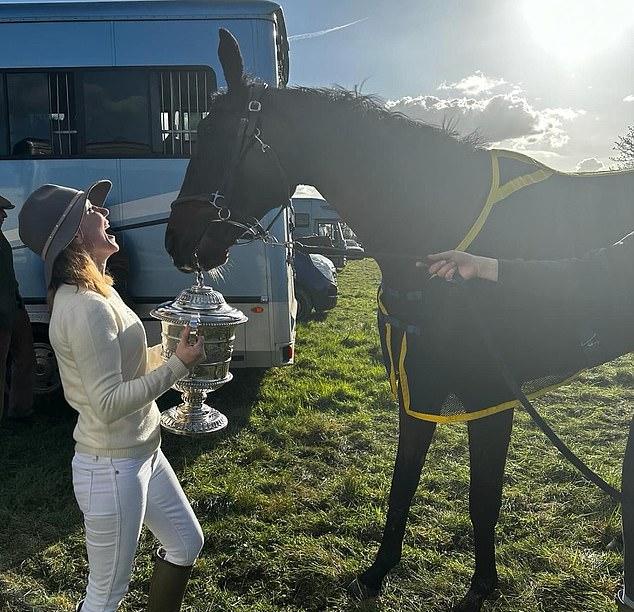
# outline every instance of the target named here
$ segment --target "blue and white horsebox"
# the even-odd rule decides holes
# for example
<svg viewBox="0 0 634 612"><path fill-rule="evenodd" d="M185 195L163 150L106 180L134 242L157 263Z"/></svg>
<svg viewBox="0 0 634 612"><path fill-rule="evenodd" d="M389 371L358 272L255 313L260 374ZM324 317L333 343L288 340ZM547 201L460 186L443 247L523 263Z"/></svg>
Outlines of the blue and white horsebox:
<svg viewBox="0 0 634 612"><path fill-rule="evenodd" d="M164 235L171 202L177 197L196 138L197 123L206 115L210 95L224 84L217 54L219 27L228 28L240 42L247 72L275 86L285 86L288 79L288 43L280 5L268 1L160 0L92 2L22 2L0 4L0 192L18 207L5 223L5 233L13 246L16 274L33 323L37 343L39 391L58 385L46 328L48 321L41 261L19 241L16 215L29 193L44 182L84 188L99 178L110 178L114 187L107 201L111 225L129 258L129 291L146 326L150 342L159 342L159 326L148 314L156 304L171 299L194 279L176 270L164 249ZM238 331L233 359L234 366L267 367L292 363L296 312L292 271L285 247L255 243L235 245L223 277L212 282L230 303L247 313L250 322ZM289 216L286 212L275 224L271 231L282 244L290 240Z"/></svg>

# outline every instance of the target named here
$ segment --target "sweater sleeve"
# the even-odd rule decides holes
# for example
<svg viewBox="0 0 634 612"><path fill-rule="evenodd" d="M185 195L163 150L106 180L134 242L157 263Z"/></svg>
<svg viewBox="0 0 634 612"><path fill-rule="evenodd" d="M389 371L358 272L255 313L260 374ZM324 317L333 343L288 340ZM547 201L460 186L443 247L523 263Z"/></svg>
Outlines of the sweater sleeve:
<svg viewBox="0 0 634 612"><path fill-rule="evenodd" d="M72 330L68 335L71 351L90 404L99 420L106 424L112 423L144 407L170 388L176 381L188 374L188 369L176 355L172 355L166 363L154 370L135 379L124 381L122 373L122 361L118 338L118 329L114 315L107 303L98 299L92 299L82 302L81 306L71 309L66 315L72 319Z"/></svg>
<svg viewBox="0 0 634 612"><path fill-rule="evenodd" d="M631 303L634 298L634 232L610 247L592 251L580 258L545 261L499 260L498 281L505 291L514 292L528 300L550 301L580 312L596 315L603 311L619 309Z"/></svg>

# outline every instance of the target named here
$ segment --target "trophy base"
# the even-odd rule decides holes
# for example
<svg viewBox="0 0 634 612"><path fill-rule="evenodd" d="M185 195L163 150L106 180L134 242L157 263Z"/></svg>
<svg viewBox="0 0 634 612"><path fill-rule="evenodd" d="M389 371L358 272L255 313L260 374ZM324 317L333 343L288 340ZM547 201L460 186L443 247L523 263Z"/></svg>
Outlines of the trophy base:
<svg viewBox="0 0 634 612"><path fill-rule="evenodd" d="M202 404L202 406L194 411L186 404L181 404L162 413L161 418L161 426L166 430L173 434L193 437L210 435L226 427L228 423L227 417L215 409L206 404Z"/></svg>

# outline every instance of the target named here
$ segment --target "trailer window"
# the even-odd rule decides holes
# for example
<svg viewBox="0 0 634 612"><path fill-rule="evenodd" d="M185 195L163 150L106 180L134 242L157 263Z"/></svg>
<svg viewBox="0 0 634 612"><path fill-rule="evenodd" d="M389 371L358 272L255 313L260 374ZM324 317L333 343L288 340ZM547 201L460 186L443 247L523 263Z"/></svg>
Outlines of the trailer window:
<svg viewBox="0 0 634 612"><path fill-rule="evenodd" d="M51 155L51 150L49 117L50 107L48 77L47 73L27 73L25 74L11 74L7 76L9 130L10 134L9 147L11 155Z"/></svg>
<svg viewBox="0 0 634 612"><path fill-rule="evenodd" d="M67 72L29 72L27 73L9 73L6 78L8 113L1 107L2 115L8 119L2 122L2 141L5 146L2 154L16 156L72 156L77 150L74 106L73 75ZM2 79L3 88L6 82ZM9 136L7 143L7 131Z"/></svg>
<svg viewBox="0 0 634 612"><path fill-rule="evenodd" d="M327 236L334 240L338 239L338 235L336 227L337 224L333 222L318 222L317 227L317 232L319 236Z"/></svg>
<svg viewBox="0 0 634 612"><path fill-rule="evenodd" d="M13 158L32 157L76 158L89 157L113 158L190 157L195 148L198 123L208 114L211 94L217 89L215 73L207 67L185 68L76 68L64 70L17 70L0 73L0 156Z"/></svg>
<svg viewBox="0 0 634 612"><path fill-rule="evenodd" d="M74 83L74 74L67 72L49 73L50 123L52 154L59 157L75 155L78 149L77 133L77 122Z"/></svg>
<svg viewBox="0 0 634 612"><path fill-rule="evenodd" d="M152 153L149 104L149 85L147 73L135 71L114 71L84 72L82 85L84 102L85 130L84 137L86 154L100 156L142 156Z"/></svg>
<svg viewBox="0 0 634 612"><path fill-rule="evenodd" d="M159 72L160 104L161 153L168 156L190 156L194 151L198 124L208 113L210 96L216 89L216 82L214 74L207 70L167 70Z"/></svg>

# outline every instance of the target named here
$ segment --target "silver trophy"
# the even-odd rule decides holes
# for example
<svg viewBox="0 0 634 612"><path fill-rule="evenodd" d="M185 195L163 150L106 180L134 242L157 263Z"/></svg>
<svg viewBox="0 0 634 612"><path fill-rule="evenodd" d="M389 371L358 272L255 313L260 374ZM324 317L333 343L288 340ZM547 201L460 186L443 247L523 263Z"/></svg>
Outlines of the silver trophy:
<svg viewBox="0 0 634 612"><path fill-rule="evenodd" d="M161 321L162 333L162 358L165 362L175 351L184 327L189 324L193 334L203 335L206 356L203 362L197 365L188 376L175 383L172 387L180 392L184 402L162 413L161 420L162 427L177 435L195 436L208 435L227 426L227 416L205 403L208 393L215 391L233 378L229 370L235 336L235 328L249 320L242 312L228 305L222 294L205 285L203 273L197 272L197 282L190 288L182 291L174 301L161 304L151 311L151 315Z"/></svg>

